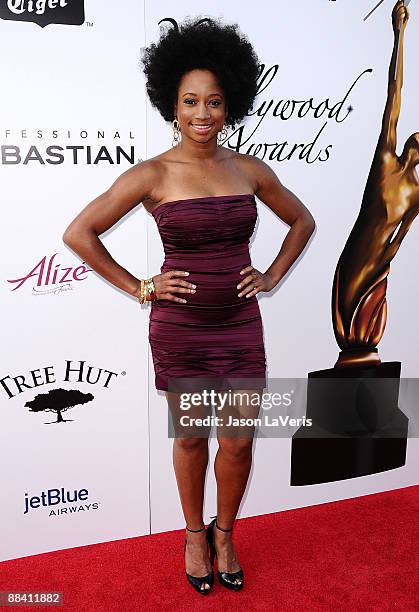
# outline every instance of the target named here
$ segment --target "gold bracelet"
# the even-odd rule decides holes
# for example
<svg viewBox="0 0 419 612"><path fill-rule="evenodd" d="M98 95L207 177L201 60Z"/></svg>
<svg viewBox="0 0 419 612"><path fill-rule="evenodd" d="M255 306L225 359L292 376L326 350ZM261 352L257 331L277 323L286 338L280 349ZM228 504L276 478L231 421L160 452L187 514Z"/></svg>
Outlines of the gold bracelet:
<svg viewBox="0 0 419 612"><path fill-rule="evenodd" d="M148 301L153 301L156 299L154 282L152 278L146 280L146 286L148 295L147 296Z"/></svg>
<svg viewBox="0 0 419 612"><path fill-rule="evenodd" d="M147 301L156 301L156 295L154 283L152 278L148 279L140 279L140 291L139 300L140 304L144 304Z"/></svg>

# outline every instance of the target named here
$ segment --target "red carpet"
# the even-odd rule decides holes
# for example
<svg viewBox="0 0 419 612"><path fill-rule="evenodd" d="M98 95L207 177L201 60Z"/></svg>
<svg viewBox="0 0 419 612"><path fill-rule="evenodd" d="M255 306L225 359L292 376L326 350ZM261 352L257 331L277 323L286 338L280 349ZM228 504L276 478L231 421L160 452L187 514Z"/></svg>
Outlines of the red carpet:
<svg viewBox="0 0 419 612"><path fill-rule="evenodd" d="M215 581L214 591L206 597L195 592L185 579L183 561L184 530L70 549L0 563L0 590L58 590L64 592L64 605L54 609L82 612L120 612L166 610L180 611L191 609L234 612L240 608L246 610L309 612L324 611L355 612L418 611L418 527L419 485L397 490L235 521L234 541L240 561L244 569L246 584L241 592L230 592ZM45 606L12 606L4 610L54 610Z"/></svg>

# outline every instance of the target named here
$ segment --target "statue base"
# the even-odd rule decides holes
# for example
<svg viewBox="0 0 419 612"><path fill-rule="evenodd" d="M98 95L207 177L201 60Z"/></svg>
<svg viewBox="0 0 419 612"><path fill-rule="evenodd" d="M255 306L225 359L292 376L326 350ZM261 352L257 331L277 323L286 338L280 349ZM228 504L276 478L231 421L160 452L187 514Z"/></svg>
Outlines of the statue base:
<svg viewBox="0 0 419 612"><path fill-rule="evenodd" d="M292 437L291 469L290 486L300 486L342 480L386 471L404 466L406 459L408 419L398 407L401 362L387 362L376 365L358 365L351 367L333 368L308 373L306 419L311 419L312 425L302 425Z"/></svg>

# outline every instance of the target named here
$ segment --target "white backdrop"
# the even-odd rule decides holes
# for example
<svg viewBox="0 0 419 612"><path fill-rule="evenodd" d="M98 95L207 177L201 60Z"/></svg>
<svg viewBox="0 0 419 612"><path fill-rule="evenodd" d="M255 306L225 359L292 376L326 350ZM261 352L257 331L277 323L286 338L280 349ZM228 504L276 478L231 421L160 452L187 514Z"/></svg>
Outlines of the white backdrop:
<svg viewBox="0 0 419 612"><path fill-rule="evenodd" d="M119 4L85 0L85 22L79 26L54 23L42 28L35 23L0 19L0 39L3 61L0 132L3 213L2 268L2 301L3 309L0 412L1 505L0 560L184 527L172 463L172 440L167 438L167 412L164 394L154 388L154 372L147 342L149 310L81 265L81 260L60 241L64 229L81 208L106 189L130 165L171 147L172 129L147 102L139 60L141 47L159 39L159 20L198 14L195 1L178 2L125 0ZM338 353L331 322L330 297L335 265L357 215L380 129L387 90L387 73L393 41L391 22L392 2L385 2L368 21L362 19L375 2L315 0L260 2L255 16L255 5L215 0L201 7L199 14L238 23L251 40L266 71L278 64L278 72L256 99L254 111L271 101L311 99L315 105L328 98L330 107L344 100L338 119L344 119L350 104L354 111L341 123L323 116L282 119L271 114L246 119L240 151L254 153L257 143L286 143L280 158L286 158L295 143L313 143L309 162L329 153L329 160L307 163L294 153L289 160L269 162L283 183L297 194L316 218L317 232L290 274L272 293L260 296L269 377L305 377L309 371L333 367ZM338 482L302 487L290 487L290 439L256 439L252 475L238 516L244 517L341 499L416 484L419 449L416 439L409 439L406 466L389 472ZM392 265L387 296L389 309L386 331L379 347L382 361L401 360L403 377L417 377L418 329L412 326L419 299L415 270L418 255L417 226L413 225ZM140 205L102 237L113 258L139 278L159 273L164 254L154 220ZM419 50L419 9L413 1L406 33L404 82L397 153L410 133L419 130L418 85L414 70ZM251 245L252 263L263 272L276 256L288 228L259 200L259 219ZM47 425L57 420L56 412L31 412L26 403L55 389L82 393L84 402L62 413L67 422ZM204 520L215 513L215 481L212 462L218 444L212 438ZM81 493L77 502L42 505L42 492L60 488ZM84 361L84 376L65 377L67 363L78 368ZM51 155L50 145L63 147L61 164ZM88 146L93 161L99 152L108 159L88 163ZM117 159L118 144L132 159ZM12 165L16 150L18 146L22 160ZM25 497L35 506L25 512ZM226 146L238 144L234 134Z"/></svg>

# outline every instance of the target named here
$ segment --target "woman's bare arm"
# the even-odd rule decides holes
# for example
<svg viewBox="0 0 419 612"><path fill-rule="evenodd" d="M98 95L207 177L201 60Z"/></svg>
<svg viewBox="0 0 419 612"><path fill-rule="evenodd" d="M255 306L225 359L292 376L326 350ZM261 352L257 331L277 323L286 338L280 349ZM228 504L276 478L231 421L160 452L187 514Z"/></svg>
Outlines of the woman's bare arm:
<svg viewBox="0 0 419 612"><path fill-rule="evenodd" d="M280 281L304 249L316 226L313 216L297 196L282 184L273 170L265 162L254 157L252 161L253 175L257 182L256 196L262 201L282 220L290 227L278 254L266 272L272 279L275 285Z"/></svg>
<svg viewBox="0 0 419 612"><path fill-rule="evenodd" d="M66 229L62 237L63 241L96 272L117 287L132 295L137 295L140 281L114 260L99 238L99 236L114 225L125 215L148 197L159 178L159 170L158 165L155 161L149 160L132 167L119 176L109 189L89 203L74 219Z"/></svg>

